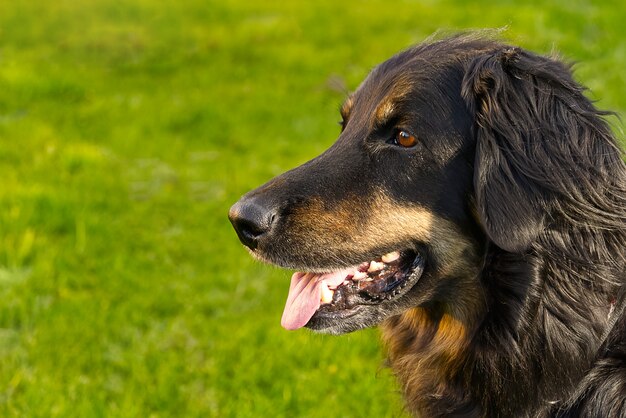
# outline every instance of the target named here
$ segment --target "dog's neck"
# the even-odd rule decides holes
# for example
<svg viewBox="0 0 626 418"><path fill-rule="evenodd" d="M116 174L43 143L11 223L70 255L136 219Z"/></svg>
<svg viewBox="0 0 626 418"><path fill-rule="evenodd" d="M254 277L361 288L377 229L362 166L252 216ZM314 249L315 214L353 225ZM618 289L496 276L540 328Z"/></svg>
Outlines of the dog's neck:
<svg viewBox="0 0 626 418"><path fill-rule="evenodd" d="M499 405L493 410L510 411L511 416L522 416L529 411L552 410L567 401L587 368L591 366L610 321L611 296L593 287L565 288L559 277L551 277L550 257L540 258L533 254L517 255L495 249L489 252L486 268L475 281L480 284L474 292L459 294L453 304L440 303L411 309L386 321L382 327L383 339L387 347L389 364L402 385L409 410L419 416L432 417L431 411L463 411L464 416L488 416L487 406ZM571 312L572 306L567 300L572 295L587 301L585 311ZM568 323L559 321L559 315L566 312Z"/></svg>
<svg viewBox="0 0 626 418"><path fill-rule="evenodd" d="M383 338L387 348L388 362L402 386L408 409L413 413L427 413L433 406L433 398L444 399L467 359L467 352L470 348L472 331L463 323L449 313L436 308L416 307L386 321L382 326Z"/></svg>

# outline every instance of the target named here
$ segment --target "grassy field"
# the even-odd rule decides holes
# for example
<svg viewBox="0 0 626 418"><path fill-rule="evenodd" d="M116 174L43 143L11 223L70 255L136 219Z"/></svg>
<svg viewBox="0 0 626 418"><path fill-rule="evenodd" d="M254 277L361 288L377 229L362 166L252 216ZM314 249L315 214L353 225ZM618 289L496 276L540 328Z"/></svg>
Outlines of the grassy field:
<svg viewBox="0 0 626 418"><path fill-rule="evenodd" d="M588 86L599 107L626 113L626 7L623 2L537 1L521 6L510 0L467 4L463 1L305 1L9 0L0 2L0 366L0 417L400 417L404 414L394 381L384 366L376 329L339 337L316 336L306 331L286 332L279 325L290 273L254 263L239 244L225 216L229 207L242 193L325 149L338 134L338 105L377 62L439 30L508 27L503 36L512 42L543 52L557 51L577 62L577 78Z"/></svg>

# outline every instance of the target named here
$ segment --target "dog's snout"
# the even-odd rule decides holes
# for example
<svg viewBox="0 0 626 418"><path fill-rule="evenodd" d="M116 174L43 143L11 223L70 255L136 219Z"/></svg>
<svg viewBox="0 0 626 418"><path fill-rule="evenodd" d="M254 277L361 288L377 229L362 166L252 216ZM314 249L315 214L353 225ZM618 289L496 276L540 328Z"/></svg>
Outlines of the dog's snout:
<svg viewBox="0 0 626 418"><path fill-rule="evenodd" d="M268 235L276 219L276 211L272 208L265 206L253 198L248 198L244 197L232 206L229 212L229 218L241 242L249 248L254 249L258 246L259 241L263 236Z"/></svg>

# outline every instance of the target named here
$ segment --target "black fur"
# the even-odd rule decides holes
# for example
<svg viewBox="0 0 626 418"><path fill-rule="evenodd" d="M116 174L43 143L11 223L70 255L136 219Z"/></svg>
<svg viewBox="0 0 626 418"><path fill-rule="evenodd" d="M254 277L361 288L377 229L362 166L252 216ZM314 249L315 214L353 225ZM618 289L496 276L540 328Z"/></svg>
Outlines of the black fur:
<svg viewBox="0 0 626 418"><path fill-rule="evenodd" d="M430 331L401 327L401 315L412 307L422 307L429 317L440 318L445 312L463 324L468 339L460 355L445 366L445 378L432 373L433 383L416 389L406 370L399 372L411 411L424 417L626 417L626 318L622 309L626 274L626 169L621 151L602 113L583 95L583 88L572 79L570 67L560 61L473 35L462 35L417 46L397 55L377 67L354 95L353 103L345 113L344 129L336 144L323 155L246 195L231 211L231 219L244 243L260 258L289 268L330 270L355 264L396 248L414 248L427 258L424 274L407 294L379 305L365 307L354 317L311 322L310 327L340 333L384 322L398 345L418 359L436 336L438 318ZM377 243L358 245L359 231L348 226L366 224L376 209L359 196L373 197L382 192L399 208L417 205L452 226L441 229L451 241L466 243L461 257L448 257L437 243L419 236L411 244L394 228ZM410 131L420 140L418 146L405 150L390 141L399 129ZM379 107L399 85L406 90L394 100L390 118L376 116ZM355 213L341 209L348 204Z"/></svg>

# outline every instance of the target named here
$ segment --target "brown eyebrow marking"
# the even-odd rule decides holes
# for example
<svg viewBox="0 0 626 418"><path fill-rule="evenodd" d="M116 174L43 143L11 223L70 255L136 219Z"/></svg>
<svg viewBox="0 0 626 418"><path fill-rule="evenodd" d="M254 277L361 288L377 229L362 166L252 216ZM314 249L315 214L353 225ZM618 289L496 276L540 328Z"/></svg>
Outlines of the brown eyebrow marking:
<svg viewBox="0 0 626 418"><path fill-rule="evenodd" d="M345 122L348 118L353 106L354 102L354 94L351 94L344 102L341 107L340 110L340 114Z"/></svg>
<svg viewBox="0 0 626 418"><path fill-rule="evenodd" d="M375 108L373 121L369 122L375 127L381 127L388 123L397 113L399 107L412 89L414 83L409 77L403 76L399 76L395 83ZM356 91L348 96L340 108L340 113L342 117L344 126L348 120L355 104L355 99Z"/></svg>
<svg viewBox="0 0 626 418"><path fill-rule="evenodd" d="M395 102L395 98L388 96L380 103L376 110L375 115L375 125L380 126L384 126L391 118L396 108Z"/></svg>
<svg viewBox="0 0 626 418"><path fill-rule="evenodd" d="M400 103L409 93L413 87L413 82L406 77L400 77L394 85L392 90L381 100L374 113L375 117L374 122L375 126L383 126L392 119Z"/></svg>

